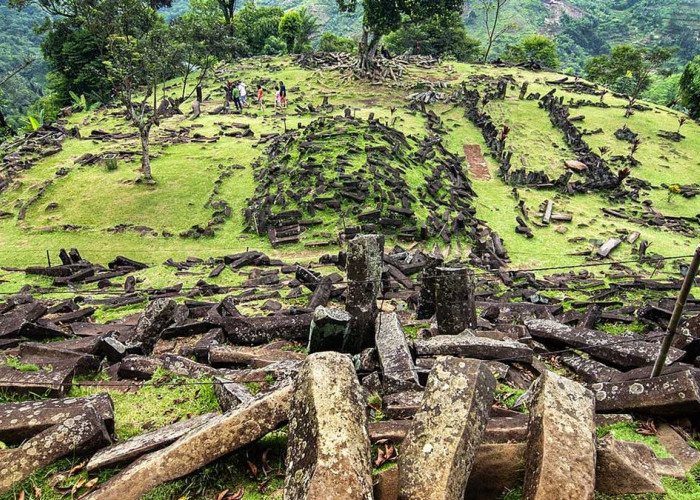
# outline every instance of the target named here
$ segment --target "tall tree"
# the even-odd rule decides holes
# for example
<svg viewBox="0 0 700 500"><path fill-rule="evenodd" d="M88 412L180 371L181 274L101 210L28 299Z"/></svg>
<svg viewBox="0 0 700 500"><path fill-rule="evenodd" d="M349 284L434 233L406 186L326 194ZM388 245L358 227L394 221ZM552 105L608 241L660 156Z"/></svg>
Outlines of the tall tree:
<svg viewBox="0 0 700 500"><path fill-rule="evenodd" d="M502 56L504 60L520 64L527 63L535 63L548 68L557 69L560 63L558 57L556 43L551 39L542 35L530 35L519 40L516 44L508 45Z"/></svg>
<svg viewBox="0 0 700 500"><path fill-rule="evenodd" d="M375 58L381 37L399 28L405 20L415 22L429 18L436 15L442 15L451 12L461 12L464 0L362 0L362 5L364 9L362 34L359 44L359 50L358 67L364 71L371 71L375 66ZM339 8L343 12L354 12L357 6L358 0L336 0Z"/></svg>
<svg viewBox="0 0 700 500"><path fill-rule="evenodd" d="M682 103L688 110L689 115L695 119L700 119L700 56L698 56L686 65L679 81L679 91Z"/></svg>
<svg viewBox="0 0 700 500"><path fill-rule="evenodd" d="M120 0L124 10L113 29L108 41L108 58L105 62L115 94L125 109L128 120L139 132L142 154L142 168L143 178L147 181L152 181L152 176L149 153L150 147L150 133L153 126L158 126L160 120L170 104L164 99L158 104L158 88L168 76L168 68L174 59L171 54L173 48L168 27L164 25L158 25L142 36L135 36L129 33L129 16L156 15L155 11L137 0Z"/></svg>
<svg viewBox="0 0 700 500"><path fill-rule="evenodd" d="M216 0L223 14L224 18L225 25L231 29L232 31L234 27L233 22L237 1L238 0Z"/></svg>
<svg viewBox="0 0 700 500"><path fill-rule="evenodd" d="M482 12L487 39L487 46L484 52L483 60L484 64L488 59L494 44L501 36L513 29L514 25L511 23L502 24L504 8L508 4L510 0L476 0L475 4L477 9Z"/></svg>

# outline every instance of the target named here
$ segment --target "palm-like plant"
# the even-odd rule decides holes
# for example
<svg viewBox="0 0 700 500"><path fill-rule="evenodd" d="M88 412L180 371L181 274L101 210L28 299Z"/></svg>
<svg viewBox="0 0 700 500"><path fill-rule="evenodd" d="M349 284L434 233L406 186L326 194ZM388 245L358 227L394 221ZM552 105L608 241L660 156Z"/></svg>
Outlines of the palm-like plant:
<svg viewBox="0 0 700 500"><path fill-rule="evenodd" d="M90 104L88 103L87 99L83 93L79 97L75 92L71 91L69 93L73 102L73 106L80 111L86 111L90 112L95 110L101 106L101 102L97 102Z"/></svg>
<svg viewBox="0 0 700 500"><path fill-rule="evenodd" d="M44 123L44 109L41 109L37 114L33 114L27 115L26 120L26 124L25 128L31 131L35 131L42 127Z"/></svg>

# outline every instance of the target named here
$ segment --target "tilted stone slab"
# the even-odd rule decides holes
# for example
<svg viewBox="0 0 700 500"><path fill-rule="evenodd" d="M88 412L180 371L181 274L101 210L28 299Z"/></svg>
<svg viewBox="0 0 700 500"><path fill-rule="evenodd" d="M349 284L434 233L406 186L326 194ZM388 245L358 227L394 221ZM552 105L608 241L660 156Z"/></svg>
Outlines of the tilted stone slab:
<svg viewBox="0 0 700 500"><path fill-rule="evenodd" d="M700 388L693 372L689 370L666 375L662 375L653 379L644 379L633 381L592 384L591 388L595 394L596 406L596 411L602 413L635 412L667 417L697 415L700 410Z"/></svg>
<svg viewBox="0 0 700 500"><path fill-rule="evenodd" d="M69 398L11 403L0 405L0 441L10 445L18 444L31 437L71 417L82 414L87 406L93 407L104 422L109 433L114 431L114 411L112 399L106 392L97 395L78 398Z"/></svg>
<svg viewBox="0 0 700 500"><path fill-rule="evenodd" d="M611 434L598 441L596 468L596 490L602 494L613 495L655 493L666 493L655 468L655 456L651 448L642 443L615 441Z"/></svg>
<svg viewBox="0 0 700 500"><path fill-rule="evenodd" d="M38 434L4 456L0 466L0 494L5 493L18 483L28 477L35 471L44 467L65 456L84 453L109 444L111 442L103 421L94 408L88 406L83 413L67 418L62 422Z"/></svg>
<svg viewBox="0 0 700 500"><path fill-rule="evenodd" d="M414 389L419 386L418 378L406 338L396 313L380 313L377 318L375 329L375 341L383 376L383 381L385 388L388 392L395 392Z"/></svg>
<svg viewBox="0 0 700 500"><path fill-rule="evenodd" d="M265 344L276 338L280 339L306 341L308 337L312 318L312 314L301 314L293 316L278 315L263 317L237 317L225 316L220 318L220 325L224 330L229 341L234 344L249 345L258 345Z"/></svg>
<svg viewBox="0 0 700 500"><path fill-rule="evenodd" d="M594 399L592 392L575 382L546 370L533 385L533 400L530 406L530 426L527 444L526 461L527 467L522 497L526 500L592 500L594 495L596 454L595 443Z"/></svg>
<svg viewBox="0 0 700 500"><path fill-rule="evenodd" d="M267 349L255 347L222 345L213 345L209 348L208 359L209 363L214 366L222 366L241 365L259 368L281 361L290 360L296 360L303 361L306 355L292 351L284 351L280 349Z"/></svg>
<svg viewBox="0 0 700 500"><path fill-rule="evenodd" d="M485 363L475 360L444 357L439 359L429 375L422 404L414 419L414 423L403 443L400 459L399 500L426 499L457 499L463 496L476 453L485 431L486 422L494 396L496 381Z"/></svg>
<svg viewBox="0 0 700 500"><path fill-rule="evenodd" d="M192 430L210 421L216 414L210 413L162 427L154 431L139 435L99 451L90 459L87 465L87 470L91 471L132 461L148 453L165 447Z"/></svg>
<svg viewBox="0 0 700 500"><path fill-rule="evenodd" d="M372 499L372 471L370 442L367 427L367 416L360 386L350 358L334 351L309 355L297 377L290 418L284 500L343 498L349 500Z"/></svg>
<svg viewBox="0 0 700 500"><path fill-rule="evenodd" d="M222 411L226 412L254 398L253 396L248 388L242 384L231 381L222 377L213 377L213 383L214 391Z"/></svg>
<svg viewBox="0 0 700 500"><path fill-rule="evenodd" d="M175 300L162 298L160 299L152 300L141 315L133 335L129 340L131 342L139 342L143 344L145 352L150 353L158 340L161 336L163 331L167 327L173 322L175 311L177 305Z"/></svg>
<svg viewBox="0 0 700 500"><path fill-rule="evenodd" d="M62 367L51 370L25 371L20 371L8 366L0 365L0 392L23 395L32 393L40 395L47 395L50 397L61 397L67 393L71 386L74 371L72 367Z"/></svg>
<svg viewBox="0 0 700 500"><path fill-rule="evenodd" d="M585 348L585 352L598 359L622 367L633 368L653 364L658 356L660 349L660 344L649 343L641 340L637 341L613 336L607 333L594 330L574 328L551 320L536 320L526 320L526 324L533 338L540 340L550 341L577 348ZM669 352L667 362L669 364L680 359L685 353L681 350L672 347Z"/></svg>
<svg viewBox="0 0 700 500"><path fill-rule="evenodd" d="M349 333L350 322L352 318L349 313L341 309L328 308L320 306L314 310L313 317L310 327L309 339L307 349L309 354L317 352L330 351L341 351Z"/></svg>
<svg viewBox="0 0 700 500"><path fill-rule="evenodd" d="M292 391L291 385L287 385L273 392L245 404L228 413L213 417L210 421L188 433L166 448L146 455L114 476L85 498L95 500L136 500L155 487L166 482L185 476L230 453L241 447L257 440L286 422L290 406Z"/></svg>
<svg viewBox="0 0 700 500"><path fill-rule="evenodd" d="M507 340L500 341L484 337L477 337L468 332L457 335L439 335L431 338L414 341L414 346L417 356L426 356L445 355L465 357L486 360L496 359L526 362L532 362L533 352L527 345Z"/></svg>

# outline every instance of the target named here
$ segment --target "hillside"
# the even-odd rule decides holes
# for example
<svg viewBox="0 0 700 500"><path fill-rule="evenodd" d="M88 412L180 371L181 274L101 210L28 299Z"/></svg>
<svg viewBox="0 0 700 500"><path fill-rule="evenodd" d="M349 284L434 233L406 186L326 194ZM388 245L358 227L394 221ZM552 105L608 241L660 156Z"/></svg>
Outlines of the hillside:
<svg viewBox="0 0 700 500"><path fill-rule="evenodd" d="M152 130L153 184L140 182L139 139L116 106L66 114L57 123L3 145L0 167L0 404L37 400L37 423L24 426L0 405L0 457L27 473L0 484L0 498L75 498L278 500L308 466L305 447L331 435L330 445L317 444L333 458L367 442L342 470L384 483L389 497L396 462L429 448L406 444L415 427L431 434L477 418L486 428L483 442L503 447L489 466L474 467L469 477L473 498L521 499L523 483L526 445L538 432L527 414L564 413L568 426L555 426L556 463L595 469L596 450L630 440L642 444L619 459L631 472L644 468L646 499L689 500L700 496L700 462L696 386L699 289L695 287L659 389L667 399L653 405L638 387L646 383L677 293L700 234L700 124L688 121L679 128L679 112L644 103L625 120L625 100L583 80L519 67L442 63L423 58L382 61L397 77L378 81L355 80L352 73L319 56L256 58L220 65L204 83L201 116L192 115L192 99ZM616 493L629 485L621 468L572 475L566 487L584 486L603 500L628 500ZM242 113L224 113L226 78L264 85L268 98L263 112L253 104ZM475 288L457 301L439 301L441 263L467 265L475 274ZM56 424L54 399L67 406L90 396L89 417L97 428L93 439L83 439L72 418ZM31 466L32 444L67 433L77 436L72 451ZM111 457L93 448L144 435L155 440ZM270 99L279 80L288 88L289 108L276 113ZM361 327L370 328L373 349L345 348ZM434 407L445 425L415 426ZM457 361L442 374L444 354L484 360ZM180 96L181 80L166 82L164 95ZM585 428L571 447L557 434ZM358 232L383 234L384 246L370 236L351 241ZM452 462L442 460L424 470L452 470ZM549 406L529 397L532 392L554 398ZM356 355L312 355L329 348ZM291 390L287 382L298 374L306 381ZM483 436L464 432L476 449ZM465 398L483 398L474 410ZM335 430L353 428L360 439ZM615 391L630 386L628 399Z"/></svg>
<svg viewBox="0 0 700 500"><path fill-rule="evenodd" d="M504 238L513 266L578 263L583 258L572 255L591 248L591 242L616 235L618 229L639 230L654 250L665 255L691 248L700 201L690 186L688 196L669 194L669 184L693 186L696 182L698 125L688 122L681 131L685 138L677 143L658 135L678 128L678 114L653 105L635 113L626 125L642 139L624 193L611 200L607 192L564 195L558 190L518 186L518 198L513 198L512 187L499 179L499 163L493 158L480 130L465 117L465 105L448 98L464 82L482 90L504 76L512 79L505 99L488 101L485 109L496 128L510 127L505 149L512 153L512 170L541 171L553 182L567 172L564 162L578 158L536 99L518 99L520 84L530 81L528 92L543 95L552 90L566 102L581 103L571 114L586 117L573 123L582 131L597 131L583 138L594 152L605 146L613 175L625 166L630 143L614 136L625 125L623 101L608 94L600 108L597 97L572 91L576 86L545 83L560 79L559 75L507 68L454 65L409 69L404 81L413 81L414 88L368 85L347 85L338 73L304 70L287 61L271 61L261 66L252 61L239 67L218 69L218 78L209 80L204 114L194 122L180 114L163 122L155 132L157 152L152 165L158 184L155 188L134 184L138 150L132 130L119 119L119 109L103 110L92 116L77 113L61 123L66 130L77 126L81 138L68 138L45 159L42 151L16 152L9 146L4 164L21 165L29 161L30 169L12 173L0 197L0 210L6 213L0 223L2 248L22 240L22 253L8 255L5 264L20 265L42 260L44 249L71 241L96 261L103 249L177 251L168 257L184 257L188 251L207 252L216 248L241 249L253 244L269 250L269 242L245 231L244 210L257 189L253 166L268 145L258 139L282 131L319 122L319 117L340 114L344 105L351 106L355 117L365 120L370 116L414 141L426 137L426 126L434 126L449 154L463 157L467 145L478 163L483 153L485 166L468 179L477 196L475 215ZM273 79L286 80L293 101L288 115L276 115L269 106L262 115L252 108L242 115L224 116L207 113L221 104L220 80L233 74L253 84L262 80L270 93ZM554 201L556 212L572 215L572 223L533 228L534 240L514 234L521 203L535 214L546 199ZM431 124L431 117L408 107L404 96L430 87L440 80L449 86L439 92L441 100L429 108L438 115L439 125ZM177 236L197 225L202 228L218 216L210 198L216 187L214 198L224 200L231 208L229 218L217 224L215 238L191 239ZM691 228L674 230L641 221L655 213L669 217L687 217ZM602 208L618 208L638 215L636 224L603 215ZM106 172L99 158L116 153L119 168ZM251 128L251 137L237 138L233 124ZM345 150L342 139L327 146L324 155ZM312 226L294 250L318 236ZM374 208L375 200L360 201L359 209ZM547 255L535 250L539 240L546 241ZM409 184L419 171L407 163ZM419 228L429 213L417 208ZM365 157L345 160L352 165L361 165ZM413 199L425 189L414 183ZM415 155L417 145L408 145L407 156ZM334 210L319 212L333 221ZM82 156L89 153L95 157L86 164ZM401 199L386 203L400 206ZM440 240L435 233L427 241ZM573 173L572 182L583 177ZM326 98L330 106L319 107ZM621 257L630 251L619 249Z"/></svg>

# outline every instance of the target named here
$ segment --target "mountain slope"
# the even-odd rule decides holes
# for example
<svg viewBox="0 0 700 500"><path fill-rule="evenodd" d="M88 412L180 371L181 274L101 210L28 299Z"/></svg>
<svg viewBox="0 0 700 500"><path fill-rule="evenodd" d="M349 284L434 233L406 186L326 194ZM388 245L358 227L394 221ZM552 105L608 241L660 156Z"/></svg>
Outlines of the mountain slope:
<svg viewBox="0 0 700 500"><path fill-rule="evenodd" d="M324 117L343 116L345 105L362 124L371 116L379 125L400 131L411 144L405 154L416 155L415 147L430 137L439 139L447 154L456 155L477 197L474 202L476 224L461 231L459 223L446 218L443 226L434 219L444 211L426 197L424 179L431 175L410 161L394 174L402 177L420 203L408 205L418 219L382 227L390 241L398 241L403 226L427 224L426 234L415 233L420 245L427 247L436 243L454 255L480 254L490 230L498 232L514 266L581 263L603 240L637 231L652 245L651 250L667 256L689 251L697 235L700 210L696 173L699 163L700 125L685 123L679 143L657 134L677 131L679 114L661 107L642 108L625 121L623 100L607 95L602 108L591 88L573 82L556 84L561 75L516 69L465 65L407 66L402 83L383 86L359 82L349 83L341 73L301 68L287 59L273 59L262 65L252 60L236 66L236 74L252 84L262 82L270 92L274 80L287 82L292 106L285 114L249 109L242 115L211 114L223 101L218 78L208 78L203 115L194 121L180 114L165 120L154 133L153 172L158 184L154 187L138 184L138 141L117 108L70 116L61 125L67 129L78 128L81 138L37 135L29 149L18 144L7 148L2 173L6 185L0 194L0 246L22 250L2 255L7 266L40 262L47 247L76 246L95 262L107 252L157 252L179 257L226 248L230 251L252 247L271 251L269 235L257 236L245 219L257 189L268 177L254 176L255 160L278 163L265 148L277 144L270 135L310 125ZM333 240L348 227L358 224L352 218L380 206L381 216L393 218L389 206L401 206L403 201L368 197L358 202L352 196L341 199L340 208L324 205L308 216L324 223L303 228L298 243L276 248L277 253L294 254L317 251L304 245ZM503 163L488 153L497 145L488 131L466 118L468 111L460 96L462 82L470 89L491 95L483 108L496 135L507 125L509 132L502 151L510 154L509 184L502 179ZM585 173L567 173L566 160L603 161L615 177L620 169L631 168L631 176L617 194L596 188L580 194L577 187L588 178ZM590 153L573 146L536 99L552 90L565 101L576 104L570 115L582 115L574 124ZM346 137L310 155L332 181L339 155L347 152ZM406 95L429 88L436 81L447 82L438 102L423 108L406 100ZM554 202L554 212L563 216L544 226L537 214L547 200ZM306 135L292 136L280 154L295 156ZM642 141L630 164L628 134L638 134ZM300 191L300 185L285 173L268 178ZM515 233L524 211L533 239ZM508 83L505 99L493 97L498 80ZM297 208L288 194L274 213ZM382 147L384 132L379 131L365 146ZM615 255L624 259L638 243L622 245ZM530 99L518 99L520 84L529 82ZM105 170L104 157L117 157L117 170ZM367 161L360 156L343 159L355 169ZM445 243L445 227L461 237ZM218 74L227 76L233 68L221 67ZM626 124L631 132L615 137ZM671 184L682 186L676 191L668 189ZM604 212L612 207L617 215Z"/></svg>

